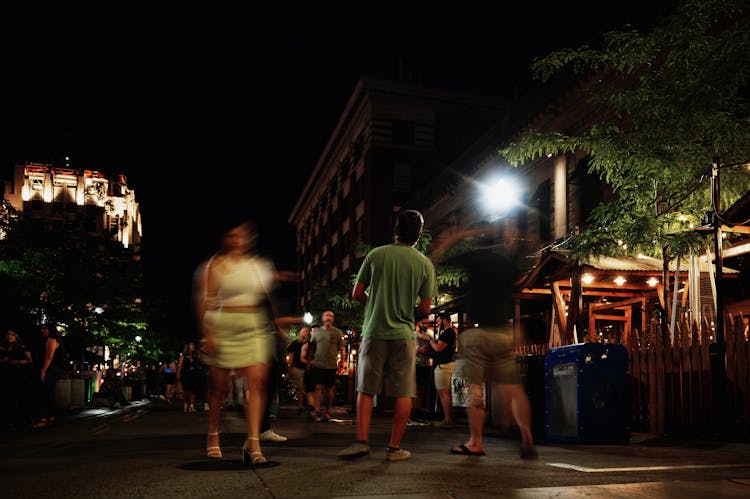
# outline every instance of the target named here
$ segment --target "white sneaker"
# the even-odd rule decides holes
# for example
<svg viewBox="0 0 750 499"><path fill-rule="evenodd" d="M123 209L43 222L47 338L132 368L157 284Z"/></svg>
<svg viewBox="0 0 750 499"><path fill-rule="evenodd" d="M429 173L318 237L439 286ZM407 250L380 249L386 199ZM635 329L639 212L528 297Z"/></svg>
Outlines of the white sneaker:
<svg viewBox="0 0 750 499"><path fill-rule="evenodd" d="M274 431L270 429L266 431L261 433L260 433L259 437L261 441L277 442L284 442L289 439L285 436L280 435L274 432Z"/></svg>

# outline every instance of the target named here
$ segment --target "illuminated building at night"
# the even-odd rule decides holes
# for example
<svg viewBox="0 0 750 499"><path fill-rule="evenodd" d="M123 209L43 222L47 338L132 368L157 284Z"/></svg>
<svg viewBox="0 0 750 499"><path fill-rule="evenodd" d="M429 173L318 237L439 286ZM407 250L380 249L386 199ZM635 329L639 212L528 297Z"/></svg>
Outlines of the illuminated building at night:
<svg viewBox="0 0 750 499"><path fill-rule="evenodd" d="M141 215L134 191L128 187L126 177L122 174L112 181L98 171L71 167L59 167L44 163L26 162L14 164L13 180L4 182L3 199L41 230L62 230L97 237L107 237L120 243L125 248L137 253L140 248L142 234Z"/></svg>

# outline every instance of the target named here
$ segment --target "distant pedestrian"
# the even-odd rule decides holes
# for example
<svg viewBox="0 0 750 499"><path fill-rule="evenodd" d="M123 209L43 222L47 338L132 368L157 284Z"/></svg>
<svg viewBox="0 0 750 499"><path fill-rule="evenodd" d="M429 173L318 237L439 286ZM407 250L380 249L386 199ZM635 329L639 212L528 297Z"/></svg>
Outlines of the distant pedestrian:
<svg viewBox="0 0 750 499"><path fill-rule="evenodd" d="M248 219L229 221L223 229L220 250L200 266L195 275L195 294L198 323L206 342L207 362L211 365L209 425L207 439L207 456L213 458L222 457L219 441L219 427L221 406L229 381L230 370L234 369L240 377L247 379L248 389L245 407L247 422L247 439L242 447L243 461L258 467L271 465L261 451L259 434L261 419L267 403L267 386L270 366L274 355L276 328L269 305L269 292L276 284L276 274L271 262L253 253L256 235L253 225Z"/></svg>
<svg viewBox="0 0 750 499"><path fill-rule="evenodd" d="M395 243L373 249L366 256L358 273L352 296L365 305L362 339L359 350L357 378L357 441L337 454L342 458L352 458L368 455L370 451L369 434L374 396L381 394L396 398L390 439L385 458L390 461L399 461L411 458L411 452L400 448L401 439L405 431L413 399L416 395L416 341L414 333L414 316L428 314L433 299L437 294L436 274L432 262L414 248L422 232L424 220L418 211L410 210L398 214L395 229Z"/></svg>
<svg viewBox="0 0 750 499"><path fill-rule="evenodd" d="M291 382L295 388L297 400L298 415L302 414L305 404L305 377L306 365L303 361L301 356L303 348L309 337L310 329L308 326L304 326L299 329L296 340L291 342L287 350L288 358L288 371Z"/></svg>
<svg viewBox="0 0 750 499"><path fill-rule="evenodd" d="M198 357L195 343L190 342L185 345L177 367L177 382L182 384L183 400L183 412L195 412L196 395L196 391L199 380L201 366Z"/></svg>
<svg viewBox="0 0 750 499"><path fill-rule="evenodd" d="M435 425L445 428L451 428L455 426L452 414L452 378L455 368L455 357L457 336L452 326L451 317L448 312L442 312L438 315L440 328L437 338L429 340L429 344L432 349L435 388L443 411L443 420Z"/></svg>
<svg viewBox="0 0 750 499"><path fill-rule="evenodd" d="M177 368L173 360L169 360L163 364L162 368L164 388L165 388L164 397L168 404L172 405L172 400L175 396L177 392Z"/></svg>
<svg viewBox="0 0 750 499"><path fill-rule="evenodd" d="M330 414L335 396L336 376L338 365L338 357L345 358L346 354L346 344L343 332L333 325L335 313L329 310L324 312L321 317L322 323L320 327L316 329L311 339L314 346L311 373L315 383L315 399L313 416L320 417L324 422L332 419ZM321 412L324 389L326 400L326 412Z"/></svg>
<svg viewBox="0 0 750 499"><path fill-rule="evenodd" d="M0 401L7 412L3 412L0 416L7 416L14 422L19 420L23 417L29 417L29 402L32 367L32 355L14 328L8 328L0 341L0 387Z"/></svg>
<svg viewBox="0 0 750 499"><path fill-rule="evenodd" d="M305 401L305 406L308 411L309 418L317 422L322 420L319 415L316 415L315 408L315 381L311 372L311 365L314 352L314 347L312 341L312 332L318 329L318 325L312 325L310 335L307 340L302 346L300 353L300 358L305 367L304 381Z"/></svg>
<svg viewBox="0 0 750 499"><path fill-rule="evenodd" d="M42 339L35 364L37 368L37 382L35 420L33 428L49 427L54 425L56 412L55 393L57 382L65 371L63 347L56 328L53 324L43 324L40 329L41 339Z"/></svg>
<svg viewBox="0 0 750 499"><path fill-rule="evenodd" d="M429 332L430 323L429 316L425 315L420 315L415 322L415 335L417 343L416 364L416 384L417 394L412 411L412 416L409 421L408 426L423 426L427 424L420 420L422 419L422 414L428 411L433 375L431 354L432 350L429 343L432 338Z"/></svg>

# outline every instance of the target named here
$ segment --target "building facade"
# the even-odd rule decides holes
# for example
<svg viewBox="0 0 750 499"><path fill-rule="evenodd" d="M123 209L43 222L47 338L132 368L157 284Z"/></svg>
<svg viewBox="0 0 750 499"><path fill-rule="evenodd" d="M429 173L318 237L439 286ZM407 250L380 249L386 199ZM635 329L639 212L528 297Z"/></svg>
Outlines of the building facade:
<svg viewBox="0 0 750 499"><path fill-rule="evenodd" d="M139 207L134 191L128 187L125 175L120 175L114 180L108 179L98 171L55 166L44 163L26 162L14 164L13 180L4 182L4 200L41 230L63 230L85 234L90 236L110 238L118 242L135 254L139 253L142 237L142 221Z"/></svg>
<svg viewBox="0 0 750 499"><path fill-rule="evenodd" d="M507 110L507 101L428 88L410 83L373 80L361 80L356 87L289 217L297 235L297 251L301 280L299 293L300 305L309 310L312 287L316 281L325 285L358 271L356 259L362 256L358 249L360 243L376 246L392 242L394 216L415 193L439 174Z"/></svg>

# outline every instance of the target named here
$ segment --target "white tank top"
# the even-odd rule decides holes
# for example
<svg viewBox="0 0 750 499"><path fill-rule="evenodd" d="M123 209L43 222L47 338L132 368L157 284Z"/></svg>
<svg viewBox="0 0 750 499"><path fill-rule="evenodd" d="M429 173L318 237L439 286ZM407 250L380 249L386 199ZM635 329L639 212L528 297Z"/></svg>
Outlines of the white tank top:
<svg viewBox="0 0 750 499"><path fill-rule="evenodd" d="M237 263L226 260L222 263L226 272L216 273L217 283L217 295L214 302L218 308L241 306L258 306L264 301L273 283L273 270L270 262L255 257L250 259L244 259Z"/></svg>

